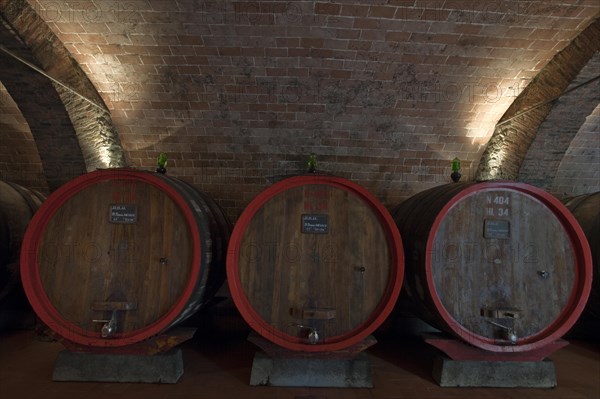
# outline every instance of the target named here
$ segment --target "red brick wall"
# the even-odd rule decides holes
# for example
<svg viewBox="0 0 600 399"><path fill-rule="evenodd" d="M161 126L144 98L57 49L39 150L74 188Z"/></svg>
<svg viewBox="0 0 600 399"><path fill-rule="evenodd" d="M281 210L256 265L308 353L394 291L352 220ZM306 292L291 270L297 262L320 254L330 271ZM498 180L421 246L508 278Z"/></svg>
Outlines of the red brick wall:
<svg viewBox="0 0 600 399"><path fill-rule="evenodd" d="M462 159L465 179L472 179L484 149L500 117L549 60L583 30L598 13L597 1L568 0L556 5L542 1L521 2L431 1L324 2L152 0L70 2L28 1L92 81L107 106L128 158L134 166L152 170L159 152L170 154L169 173L194 183L223 205L233 220L256 194L280 176L302 172L309 152L317 153L320 170L347 177L370 189L390 207L424 188L450 181L450 160L457 156Z"/></svg>

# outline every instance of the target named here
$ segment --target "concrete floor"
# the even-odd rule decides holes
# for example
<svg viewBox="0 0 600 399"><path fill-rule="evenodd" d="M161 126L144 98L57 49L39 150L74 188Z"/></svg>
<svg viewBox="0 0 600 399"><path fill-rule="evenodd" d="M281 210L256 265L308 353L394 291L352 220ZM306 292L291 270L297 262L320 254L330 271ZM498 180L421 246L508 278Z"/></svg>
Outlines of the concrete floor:
<svg viewBox="0 0 600 399"><path fill-rule="evenodd" d="M398 339L388 335L379 337L379 343L367 350L372 363L374 389L346 389L249 387L251 365L256 347L245 340L242 334L223 334L216 336L197 337L182 345L183 350L185 373L177 384L154 384L53 382L51 378L56 357L63 348L59 343L45 341L31 330L4 331L0 336L0 397L30 399L75 398L182 399L194 398L211 399L334 399L372 398L391 399L403 398L420 399L446 398L559 399L591 399L600 398L600 341L571 340L571 344L550 356L556 365L558 386L552 389L490 388L440 388L431 377L432 362L439 353L417 338Z"/></svg>

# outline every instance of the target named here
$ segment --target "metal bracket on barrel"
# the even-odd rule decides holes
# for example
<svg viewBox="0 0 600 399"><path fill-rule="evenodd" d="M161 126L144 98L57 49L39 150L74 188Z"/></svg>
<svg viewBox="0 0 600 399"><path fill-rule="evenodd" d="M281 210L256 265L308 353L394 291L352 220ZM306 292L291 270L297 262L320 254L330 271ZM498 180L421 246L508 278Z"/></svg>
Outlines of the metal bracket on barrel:
<svg viewBox="0 0 600 399"><path fill-rule="evenodd" d="M507 308L485 309L482 308L480 311L480 315L487 318L504 319L515 319L519 318L521 310L514 308ZM494 326L501 328L503 332L505 339L513 345L517 345L518 337L514 329L514 328L489 320L484 320Z"/></svg>
<svg viewBox="0 0 600 399"><path fill-rule="evenodd" d="M290 315L304 320L312 319L321 320L331 320L336 318L336 310L328 308L308 308L300 309L290 308Z"/></svg>
<svg viewBox="0 0 600 399"><path fill-rule="evenodd" d="M290 308L290 315L304 320L332 320L336 318L336 310L328 308L308 308L300 309ZM309 329L308 339L311 344L317 344L321 338L316 327L304 325L296 323L290 323L290 326L304 330Z"/></svg>
<svg viewBox="0 0 600 399"><path fill-rule="evenodd" d="M493 318L506 318L515 319L520 317L521 310L514 308L503 308L483 309L483 307L480 311L480 315L484 317Z"/></svg>
<svg viewBox="0 0 600 399"><path fill-rule="evenodd" d="M296 327L300 329L307 329L309 330L308 339L310 343L310 344L314 345L318 343L320 339L320 337L318 331L315 327L311 326L301 325L303 324L290 323L291 328L292 327Z"/></svg>
<svg viewBox="0 0 600 399"><path fill-rule="evenodd" d="M102 301L100 302L93 302L91 306L93 311L105 311L112 312L110 320L102 319L93 319L92 322L97 323L104 323L101 329L101 334L102 338L110 338L118 329L117 315L119 311L137 310L137 303L133 302L124 302L122 301L118 302Z"/></svg>

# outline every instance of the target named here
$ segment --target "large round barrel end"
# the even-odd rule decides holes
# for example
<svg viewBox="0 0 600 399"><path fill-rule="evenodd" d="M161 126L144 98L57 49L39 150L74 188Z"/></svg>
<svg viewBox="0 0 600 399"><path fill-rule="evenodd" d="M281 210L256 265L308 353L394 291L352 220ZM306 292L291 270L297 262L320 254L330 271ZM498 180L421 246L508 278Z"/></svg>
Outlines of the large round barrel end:
<svg viewBox="0 0 600 399"><path fill-rule="evenodd" d="M266 339L287 350L309 352L327 352L341 350L360 343L381 325L393 309L402 285L404 257L399 233L390 215L380 202L363 188L345 179L320 175L291 177L274 184L257 196L246 208L235 225L229 245L227 264L227 278L234 303L249 326Z"/></svg>
<svg viewBox="0 0 600 399"><path fill-rule="evenodd" d="M34 217L26 233L21 254L21 274L25 291L36 313L49 328L65 339L81 346L100 347L120 347L140 342L167 330L192 314L209 299L224 282L225 251L230 229L228 222L215 204L188 184L167 176L127 169L106 169L80 176L53 192Z"/></svg>
<svg viewBox="0 0 600 399"><path fill-rule="evenodd" d="M440 186L422 192L402 203L394 212L394 218L403 236L407 258L405 284L407 294L412 296L415 313L430 323L477 347L493 352L523 352L540 348L560 338L571 328L581 314L590 292L592 271L590 248L580 227L566 207L545 191L526 184L503 181L465 183Z"/></svg>

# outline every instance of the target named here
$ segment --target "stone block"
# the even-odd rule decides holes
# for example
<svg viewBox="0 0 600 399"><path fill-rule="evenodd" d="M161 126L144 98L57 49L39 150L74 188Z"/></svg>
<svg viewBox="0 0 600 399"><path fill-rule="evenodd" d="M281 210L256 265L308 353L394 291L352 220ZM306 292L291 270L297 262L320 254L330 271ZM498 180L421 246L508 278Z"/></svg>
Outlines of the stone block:
<svg viewBox="0 0 600 399"><path fill-rule="evenodd" d="M79 353L62 350L57 357L53 374L53 381L83 381L106 382L151 383L176 383L184 372L182 354L180 347L163 354L149 355Z"/></svg>

